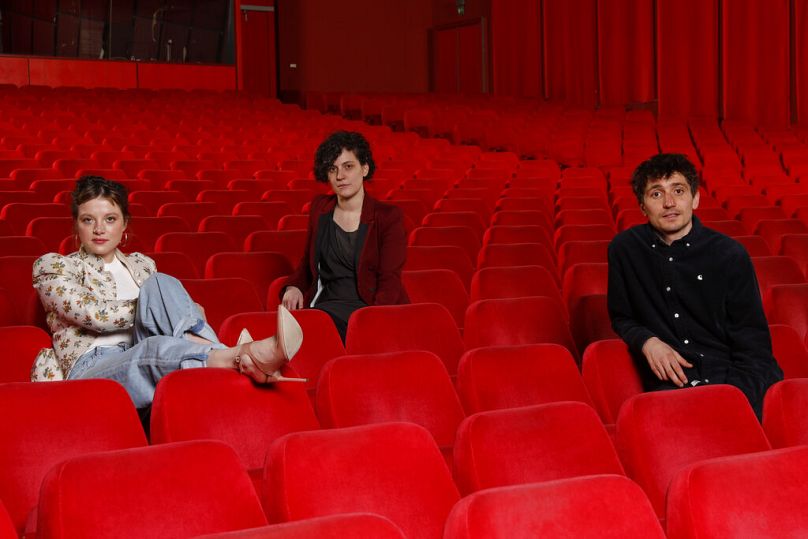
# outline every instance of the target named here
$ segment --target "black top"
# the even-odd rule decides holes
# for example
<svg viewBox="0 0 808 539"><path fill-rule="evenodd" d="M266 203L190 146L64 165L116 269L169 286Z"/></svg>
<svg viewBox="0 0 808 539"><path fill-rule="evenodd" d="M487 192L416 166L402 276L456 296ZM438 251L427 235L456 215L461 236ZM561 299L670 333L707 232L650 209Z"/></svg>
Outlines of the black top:
<svg viewBox="0 0 808 539"><path fill-rule="evenodd" d="M759 415L766 388L784 376L772 354L771 340L751 259L742 245L726 236L703 226L694 216L692 230L684 237L667 246L649 224L635 226L617 235L609 246L608 308L614 330L628 345L640 370L646 390L674 388L673 383L657 380L640 349L647 339L656 336L693 364L693 368L683 368L689 382L733 384L744 392Z"/></svg>
<svg viewBox="0 0 808 539"><path fill-rule="evenodd" d="M356 271L358 258L357 245L360 231L346 232L339 225L333 221L333 211L327 220L321 224L325 226L324 235L326 239L321 245L322 250L319 262L319 275L323 288L313 307L326 311L332 318L344 341L349 316L357 309L366 305L358 295Z"/></svg>

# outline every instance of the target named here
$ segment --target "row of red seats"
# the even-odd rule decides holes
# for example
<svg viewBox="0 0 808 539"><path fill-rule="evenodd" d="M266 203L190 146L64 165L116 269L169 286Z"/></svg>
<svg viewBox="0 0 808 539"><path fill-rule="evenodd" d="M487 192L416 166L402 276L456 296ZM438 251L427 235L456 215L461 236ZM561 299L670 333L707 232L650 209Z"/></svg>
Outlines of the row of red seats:
<svg viewBox="0 0 808 539"><path fill-rule="evenodd" d="M397 369L402 361L432 357L418 352L403 356L346 356L329 363L317 394L324 430L319 430L305 393L295 398L296 387L260 388L232 372L211 370L179 371L166 377L158 387L153 414L152 449L97 452L124 447L145 447L145 440L130 401L120 386L105 380L0 386L0 396L7 408L26 412L8 425L3 445L10 458L0 470L2 497L18 529L35 527L29 510L36 504L39 481L44 480L39 498L38 532L70 537L84 526L110 530L132 518L139 518L134 530L152 520L143 516L143 505L157 511L163 496L204 477L198 459L187 459L185 467L161 475L160 489L137 490L156 478L142 470L152 455L167 454L185 440L218 438L234 447L225 451L240 471L235 480L232 464L220 469L230 481L238 480L238 491L252 492L247 467L271 522L281 522L345 512L366 511L385 515L410 535L440 537L450 508L463 496L495 487L602 474L628 475L648 495L650 514L667 520L674 530L682 508L672 503L696 466L707 459L759 452L760 458L774 458L769 441L742 394L731 386L710 386L684 391L641 394L628 400L617 418L614 449L609 434L591 408L583 403L563 402L473 414L460 423L453 453L454 483L433 435L424 427L396 423L354 428L350 425L414 419L378 402L371 410L360 404L374 386L362 382L387 380L385 389L423 401L424 385L435 391L435 370L424 370L428 384L393 384L389 380L410 371ZM808 396L805 378L778 383L767 398L764 426L776 436L784 432L804 444L808 433L800 407ZM106 500L107 516L86 512L91 499ZM77 405L88 399L106 404L98 416ZM210 403L206 386L230 396L224 403ZM139 501L136 512L122 510L132 495ZM37 461L21 458L33 445L40 457ZM98 497L104 484L117 490ZM69 434L81 422L82 437ZM774 487L767 495L779 497L784 491ZM193 521L202 522L211 516L205 512ZM195 469L194 481L183 475ZM162 515L176 526L184 524ZM419 413L416 403L408 411ZM51 474L47 469L61 461Z"/></svg>

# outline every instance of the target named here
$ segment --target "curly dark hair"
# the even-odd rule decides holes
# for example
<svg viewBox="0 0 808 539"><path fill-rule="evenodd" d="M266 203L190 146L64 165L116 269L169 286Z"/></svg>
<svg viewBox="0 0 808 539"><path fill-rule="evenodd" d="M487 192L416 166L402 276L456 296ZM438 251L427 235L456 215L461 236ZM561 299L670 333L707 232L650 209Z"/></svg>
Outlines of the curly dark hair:
<svg viewBox="0 0 808 539"><path fill-rule="evenodd" d="M328 170L332 166L343 150L353 152L361 165L370 167L364 180L371 180L376 167L368 141L360 132L336 131L327 137L318 147L315 154L313 171L316 181L328 183Z"/></svg>
<svg viewBox="0 0 808 539"><path fill-rule="evenodd" d="M677 172L683 175L687 181L694 196L697 192L699 185L698 173L693 163L684 154L668 153L660 153L643 162L634 170L631 180L632 189L639 203L642 204L646 186L649 181L668 178Z"/></svg>
<svg viewBox="0 0 808 539"><path fill-rule="evenodd" d="M77 180L76 185L72 193L72 202L71 206L72 216L75 221L78 217L78 209L81 204L99 197L107 199L116 205L120 208L125 222L129 221L130 216L128 208L128 196L127 189L121 184L117 182L111 181L99 176L83 176Z"/></svg>

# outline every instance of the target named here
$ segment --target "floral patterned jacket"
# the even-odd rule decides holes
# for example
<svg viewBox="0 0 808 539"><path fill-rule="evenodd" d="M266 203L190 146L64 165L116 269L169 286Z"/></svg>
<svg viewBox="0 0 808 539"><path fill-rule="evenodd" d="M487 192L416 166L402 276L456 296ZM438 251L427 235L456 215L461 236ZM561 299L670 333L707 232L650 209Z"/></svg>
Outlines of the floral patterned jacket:
<svg viewBox="0 0 808 539"><path fill-rule="evenodd" d="M37 292L47 314L47 322L53 336L53 348L42 349L37 356L31 374L32 381L57 380L66 378L78 358L88 350L98 335L105 332L130 328L133 324L137 300L116 300L116 284L112 274L104 270L104 263L100 257L81 250L66 256L54 253L43 255L33 264L33 285ZM116 256L128 270L139 287L156 270L154 261L139 253L124 254L116 250Z"/></svg>

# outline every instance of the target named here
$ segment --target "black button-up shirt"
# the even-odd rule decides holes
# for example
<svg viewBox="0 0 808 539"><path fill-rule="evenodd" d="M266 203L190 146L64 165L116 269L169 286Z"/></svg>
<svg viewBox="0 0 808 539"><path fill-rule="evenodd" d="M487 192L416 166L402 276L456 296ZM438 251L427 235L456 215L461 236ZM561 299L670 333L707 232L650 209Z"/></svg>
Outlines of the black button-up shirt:
<svg viewBox="0 0 808 539"><path fill-rule="evenodd" d="M673 383L658 380L651 370L641 350L648 338L656 336L693 364L693 368L683 368L689 382L733 384L745 392L759 416L765 389L784 376L772 354L771 340L751 259L742 245L726 236L703 226L697 217L693 217L693 227L686 236L667 245L649 224L635 226L617 235L609 246L608 308L614 330L630 346L647 390L673 388Z"/></svg>

